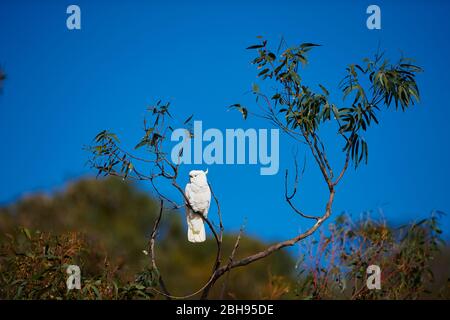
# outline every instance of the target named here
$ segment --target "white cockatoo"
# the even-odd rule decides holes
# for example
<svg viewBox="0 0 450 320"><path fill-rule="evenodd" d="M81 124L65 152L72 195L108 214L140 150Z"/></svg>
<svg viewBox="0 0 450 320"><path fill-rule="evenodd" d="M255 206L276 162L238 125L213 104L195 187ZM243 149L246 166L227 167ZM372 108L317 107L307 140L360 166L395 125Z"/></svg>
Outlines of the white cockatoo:
<svg viewBox="0 0 450 320"><path fill-rule="evenodd" d="M191 208L186 204L186 213L188 229L188 240L193 243L204 242L206 239L205 229L203 220L201 216L198 215L202 214L206 218L210 207L211 199L211 191L208 184L206 174L207 176L208 171L196 170L189 171L189 182L186 186L185 191L186 198Z"/></svg>

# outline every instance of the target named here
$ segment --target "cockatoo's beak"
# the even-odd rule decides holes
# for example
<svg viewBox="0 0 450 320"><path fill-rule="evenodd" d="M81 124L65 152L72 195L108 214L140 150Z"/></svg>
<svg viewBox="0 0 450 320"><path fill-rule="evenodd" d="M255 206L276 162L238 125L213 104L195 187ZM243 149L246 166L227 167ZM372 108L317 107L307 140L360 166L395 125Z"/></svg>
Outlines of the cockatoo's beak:
<svg viewBox="0 0 450 320"><path fill-rule="evenodd" d="M204 170L205 175L209 174L208 173L208 169L207 168L205 172Z"/></svg>

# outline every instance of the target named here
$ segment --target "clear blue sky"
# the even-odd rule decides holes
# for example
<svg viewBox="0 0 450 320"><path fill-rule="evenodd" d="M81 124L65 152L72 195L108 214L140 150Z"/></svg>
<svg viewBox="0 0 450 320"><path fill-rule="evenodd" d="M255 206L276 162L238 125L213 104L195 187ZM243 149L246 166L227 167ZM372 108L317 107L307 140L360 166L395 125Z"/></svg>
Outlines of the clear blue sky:
<svg viewBox="0 0 450 320"><path fill-rule="evenodd" d="M252 120L244 122L238 113L226 112L226 106L240 101L252 108L252 97L244 93L257 81L254 67L248 63L253 56L244 48L254 43L258 34L275 43L283 36L290 43L313 42L324 45L313 51L304 78L311 85L322 84L335 91L347 64L357 62L375 52L379 43L390 57L397 57L402 53L415 58L425 71L418 79L423 101L406 113L385 112L380 118L381 124L366 135L370 150L368 166L348 172L338 189L333 213L347 211L356 216L364 210L382 210L388 219L399 222L426 217L434 209L450 212L448 192L450 154L448 145L450 108L449 38L450 24L450 3L446 1L304 1L207 1L203 2L171 1L40 1L2 0L0 4L0 63L8 74L0 101L0 136L2 141L0 203L6 204L29 192L58 190L70 179L94 174L85 164L88 156L82 149L100 129L110 128L122 137L126 145L132 147L141 136L142 120L147 105L160 98L171 101L174 113L184 118L193 113L207 128L268 127L264 122ZM238 229L244 217L248 218L247 231L269 240L290 237L307 225L289 210L283 199L283 171L292 167L292 143L285 137L281 138L280 173L276 176L260 176L257 166L209 166L209 177L221 201L225 225L230 229ZM306 212L313 214L323 211L326 192L319 173L309 161L296 203ZM66 27L66 7L71 4L80 5L82 13L82 31L69 31ZM369 4L379 4L382 14L382 30L366 29L366 9ZM340 167L339 148L331 145L331 159ZM300 146L299 155L301 160L306 151ZM450 224L447 216L444 222L447 230Z"/></svg>

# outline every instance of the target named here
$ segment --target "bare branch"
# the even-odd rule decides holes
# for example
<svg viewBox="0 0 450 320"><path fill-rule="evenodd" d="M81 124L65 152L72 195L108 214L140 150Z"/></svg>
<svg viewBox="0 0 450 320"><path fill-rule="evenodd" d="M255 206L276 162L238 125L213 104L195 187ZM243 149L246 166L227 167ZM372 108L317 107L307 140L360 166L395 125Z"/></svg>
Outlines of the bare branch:
<svg viewBox="0 0 450 320"><path fill-rule="evenodd" d="M242 235L245 227L245 223L243 224L242 224L237 238L234 245L233 249L229 257L229 259L228 263L226 267L227 270L225 271L226 275L226 277L223 283L220 297L223 299L226 289L230 273L230 268L232 263L233 263L235 255L239 246Z"/></svg>
<svg viewBox="0 0 450 320"><path fill-rule="evenodd" d="M170 294L167 289L157 266L156 261L156 254L154 249L156 237L157 235L164 207L163 206L163 200L160 200L160 209L159 214L155 222L152 233L151 234L149 244L149 254L151 258L152 269L155 271L158 277L158 281L160 286L163 291L165 296L169 299L170 299Z"/></svg>
<svg viewBox="0 0 450 320"><path fill-rule="evenodd" d="M291 200L293 199L297 192L298 180L298 166L296 158L295 160L295 179L294 184L293 191L291 195L288 195L288 170L285 171L285 199L290 206L294 211L295 212L305 218L310 219L318 220L320 218L319 217L307 215L305 214L295 207Z"/></svg>
<svg viewBox="0 0 450 320"><path fill-rule="evenodd" d="M312 133L312 134L314 141L314 147L322 162L327 169L328 170L330 179L333 179L333 171L330 165L325 152L325 148L319 137L316 133ZM318 144L320 144L320 150L318 145Z"/></svg>
<svg viewBox="0 0 450 320"><path fill-rule="evenodd" d="M350 158L350 147L346 153L346 157L345 162L343 168L340 173L336 180L334 181L333 185L336 186L342 178L344 175L348 167Z"/></svg>
<svg viewBox="0 0 450 320"><path fill-rule="evenodd" d="M327 220L331 214L331 210L334 199L335 192L333 188L331 188L329 198L326 207L324 215L320 218L317 221L314 225L305 232L300 234L295 237L291 239L274 244L264 250L254 254L246 257L237 261L232 262L229 266L224 266L218 269L214 276L214 281L215 281L226 273L230 269L245 266L254 262L262 259L283 248L291 246L313 234L323 223L323 222Z"/></svg>
<svg viewBox="0 0 450 320"><path fill-rule="evenodd" d="M217 244L217 250L216 259L211 273L212 277L220 266L221 262L222 247L223 237L223 231L224 231L221 213L220 205L218 200L210 184L208 183L212 195L215 201L217 207L217 211L219 219L219 225L220 231L218 239L216 236ZM214 281L211 281L205 288L202 294L202 299L206 299L208 295L210 290L214 284ZM209 228L213 230L211 226Z"/></svg>

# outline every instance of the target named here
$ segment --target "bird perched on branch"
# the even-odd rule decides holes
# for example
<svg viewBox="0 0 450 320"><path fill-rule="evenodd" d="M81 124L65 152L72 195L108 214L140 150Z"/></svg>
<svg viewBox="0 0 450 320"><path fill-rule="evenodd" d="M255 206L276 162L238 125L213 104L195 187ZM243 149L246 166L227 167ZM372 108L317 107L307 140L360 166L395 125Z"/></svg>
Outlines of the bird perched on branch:
<svg viewBox="0 0 450 320"><path fill-rule="evenodd" d="M196 170L189 171L189 182L186 186L185 191L185 195L189 205L186 203L186 213L188 228L188 240L193 243L202 242L206 240L205 228L202 216L206 218L209 210L211 199L211 191L208 184L206 174L207 176L208 171Z"/></svg>

